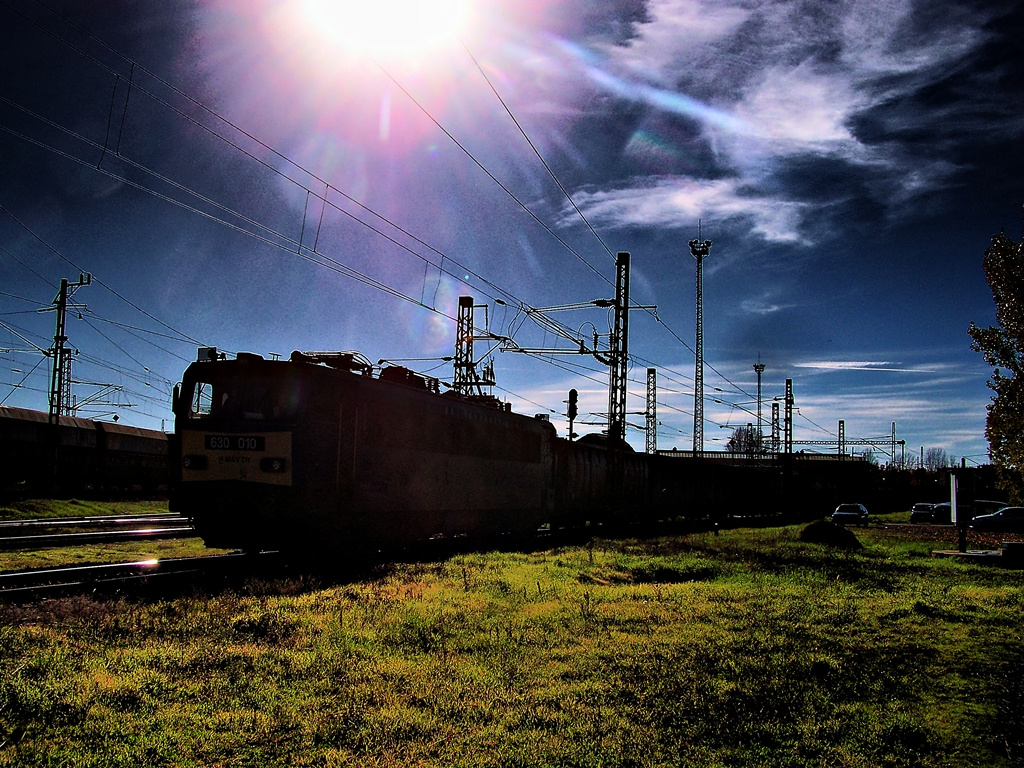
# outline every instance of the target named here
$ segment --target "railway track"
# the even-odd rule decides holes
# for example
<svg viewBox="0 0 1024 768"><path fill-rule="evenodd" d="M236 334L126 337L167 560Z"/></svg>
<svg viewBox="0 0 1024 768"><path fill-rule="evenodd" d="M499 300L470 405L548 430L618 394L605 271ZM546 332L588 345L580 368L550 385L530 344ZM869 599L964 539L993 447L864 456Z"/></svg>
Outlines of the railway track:
<svg viewBox="0 0 1024 768"><path fill-rule="evenodd" d="M0 533L10 530L29 530L43 528L66 527L113 527L126 525L172 523L182 521L187 522L187 519L175 513L153 513L145 514L111 515L70 517L35 518L22 520L6 520L0 521Z"/></svg>
<svg viewBox="0 0 1024 768"><path fill-rule="evenodd" d="M162 590L186 589L261 574L278 574L289 568L276 551L257 554L236 552L227 554L185 558L156 559L114 564L50 567L13 572L0 572L0 600L23 601L73 594L92 593L108 594L131 593L152 594ZM0 538L0 548L6 540L26 540L37 546L49 539L61 546L91 541L88 537L111 537L195 535L186 519L175 515L160 514L0 522L0 532L42 530L73 526L106 526L115 530L66 533L46 533ZM778 524L778 518L735 518L716 524L705 521L689 521L659 526L657 531L641 530L634 526L628 530L606 531L613 535L652 535L670 533L687 533L761 524ZM380 553L380 559L439 559L473 546L462 541L439 540L426 542L403 552ZM517 544L543 548L581 542L597 531L567 531L542 531ZM905 526L888 524L884 526L918 534L939 526ZM952 526L942 526L932 535L947 535ZM160 526L149 529L134 528L141 524ZM516 547L515 542L503 542L507 546Z"/></svg>
<svg viewBox="0 0 1024 768"><path fill-rule="evenodd" d="M188 537L195 535L188 519L175 514L159 514L53 518L9 521L0 521L0 551L22 549L34 549L146 539L160 539Z"/></svg>
<svg viewBox="0 0 1024 768"><path fill-rule="evenodd" d="M186 558L176 558L98 565L65 566L0 573L0 600L21 601L83 593L101 593L105 594L144 591L149 594L158 590L187 588L225 578L250 575L258 571L276 567L276 553L262 553L256 555L237 552L228 554Z"/></svg>

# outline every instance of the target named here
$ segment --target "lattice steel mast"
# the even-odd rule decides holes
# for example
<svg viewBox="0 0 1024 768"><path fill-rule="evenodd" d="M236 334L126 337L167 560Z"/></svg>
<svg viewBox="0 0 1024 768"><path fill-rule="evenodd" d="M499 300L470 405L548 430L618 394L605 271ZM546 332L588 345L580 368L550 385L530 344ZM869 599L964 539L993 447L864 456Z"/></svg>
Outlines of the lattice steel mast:
<svg viewBox="0 0 1024 768"><path fill-rule="evenodd" d="M476 338L474 330L474 299L470 296L461 296L459 300L455 352L453 367L453 389L460 394L469 397L473 396L482 398L490 396L490 391L484 393L484 387L493 387L495 383L492 363L488 362L483 365L483 376L476 369L477 361L474 357L474 342Z"/></svg>
<svg viewBox="0 0 1024 768"><path fill-rule="evenodd" d="M703 369L704 365L703 344L703 310L702 267L703 259L707 257L712 244L711 240L700 241L700 223L698 223L698 239L690 241L688 245L697 265L696 280L696 346L694 411L693 448L693 457L700 457L703 453L703 412Z"/></svg>
<svg viewBox="0 0 1024 768"><path fill-rule="evenodd" d="M624 439L626 416L628 349L629 281L629 270L630 254L626 252L619 252L616 261L616 292L614 312L614 322L610 339L609 366L609 406L608 437L610 446L617 446Z"/></svg>
<svg viewBox="0 0 1024 768"><path fill-rule="evenodd" d="M793 453L793 408L794 404L793 383L793 379L786 379L785 384L785 398L784 402L785 408L784 441L783 452L788 455Z"/></svg>
<svg viewBox="0 0 1024 768"><path fill-rule="evenodd" d="M657 393L656 374L656 368L647 368L646 417L646 453L651 454L657 453L657 406L656 397Z"/></svg>
<svg viewBox="0 0 1024 768"><path fill-rule="evenodd" d="M763 452L763 432L762 409L762 375L766 366L759 361L758 363L753 366L757 376L757 424L758 428L756 442L756 447L759 454Z"/></svg>
<svg viewBox="0 0 1024 768"><path fill-rule="evenodd" d="M59 290L52 303L56 310L56 323L53 346L50 352L53 358L49 396L49 423L56 423L59 416L71 414L71 350L65 347L66 337L66 312L69 305L68 302L78 288L91 284L91 274L81 274L77 283L71 283L65 278L61 279Z"/></svg>

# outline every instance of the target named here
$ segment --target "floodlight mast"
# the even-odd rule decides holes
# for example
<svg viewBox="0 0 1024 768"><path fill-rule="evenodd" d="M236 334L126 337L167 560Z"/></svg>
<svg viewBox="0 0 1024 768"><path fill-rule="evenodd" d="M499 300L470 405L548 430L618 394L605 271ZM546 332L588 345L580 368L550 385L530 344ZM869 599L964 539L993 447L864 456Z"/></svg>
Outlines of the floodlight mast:
<svg viewBox="0 0 1024 768"><path fill-rule="evenodd" d="M757 437L757 452L762 454L763 433L762 410L762 375L766 367L759 359L759 362L753 366L757 376L757 422L758 426Z"/></svg>
<svg viewBox="0 0 1024 768"><path fill-rule="evenodd" d="M688 242L691 253L696 260L697 269L696 274L696 344L693 445L693 457L698 458L703 455L703 423L704 419L703 398L703 369L704 365L703 342L703 312L702 267L703 259L707 257L712 244L711 240L700 241L700 222L698 222L698 239Z"/></svg>

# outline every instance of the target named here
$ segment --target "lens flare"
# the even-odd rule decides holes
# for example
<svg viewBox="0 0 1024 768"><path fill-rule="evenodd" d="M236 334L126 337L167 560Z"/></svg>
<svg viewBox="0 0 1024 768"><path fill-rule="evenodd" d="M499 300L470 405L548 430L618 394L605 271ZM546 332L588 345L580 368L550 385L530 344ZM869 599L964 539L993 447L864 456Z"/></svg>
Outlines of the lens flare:
<svg viewBox="0 0 1024 768"><path fill-rule="evenodd" d="M302 17L312 32L318 34L348 53L368 56L386 61L421 57L437 47L456 42L467 21L468 11L468 0L318 0L298 0Z"/></svg>

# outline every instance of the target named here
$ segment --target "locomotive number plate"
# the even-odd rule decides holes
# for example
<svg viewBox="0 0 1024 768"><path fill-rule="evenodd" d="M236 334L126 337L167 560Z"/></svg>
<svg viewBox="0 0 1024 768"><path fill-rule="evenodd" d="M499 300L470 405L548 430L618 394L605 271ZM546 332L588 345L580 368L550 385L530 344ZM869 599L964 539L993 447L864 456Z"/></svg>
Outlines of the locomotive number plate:
<svg viewBox="0 0 1024 768"><path fill-rule="evenodd" d="M265 437L248 435L216 435L206 434L204 438L204 447L208 450L255 451L265 451Z"/></svg>

